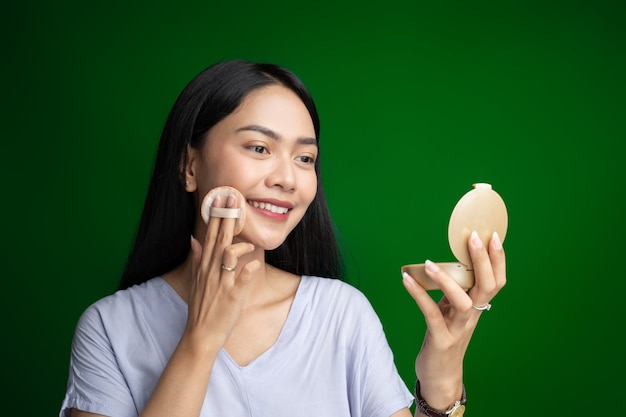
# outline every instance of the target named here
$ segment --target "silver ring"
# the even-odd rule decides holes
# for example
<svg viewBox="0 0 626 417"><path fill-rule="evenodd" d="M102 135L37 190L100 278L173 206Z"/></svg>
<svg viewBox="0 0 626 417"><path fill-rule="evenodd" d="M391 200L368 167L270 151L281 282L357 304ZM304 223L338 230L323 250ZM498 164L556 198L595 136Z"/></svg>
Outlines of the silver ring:
<svg viewBox="0 0 626 417"><path fill-rule="evenodd" d="M221 267L223 269L230 272L234 271L237 268L235 267L231 267L227 266L224 264L222 264Z"/></svg>
<svg viewBox="0 0 626 417"><path fill-rule="evenodd" d="M482 306L478 306L474 305L472 307L477 310L479 311L483 311L487 310L487 311L491 309L492 305L488 303L486 303L486 304Z"/></svg>

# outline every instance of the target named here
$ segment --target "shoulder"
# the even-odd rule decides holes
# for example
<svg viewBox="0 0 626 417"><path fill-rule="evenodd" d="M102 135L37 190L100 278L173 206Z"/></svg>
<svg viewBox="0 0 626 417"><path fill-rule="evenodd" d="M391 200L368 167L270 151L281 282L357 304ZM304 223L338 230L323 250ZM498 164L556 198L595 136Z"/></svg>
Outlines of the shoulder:
<svg viewBox="0 0 626 417"><path fill-rule="evenodd" d="M86 311L114 312L120 309L124 309L144 300L156 297L162 290L165 283L161 278L153 278L141 284L135 285L123 290L119 290L112 294L98 300L89 306Z"/></svg>
<svg viewBox="0 0 626 417"><path fill-rule="evenodd" d="M362 357L369 352L378 352L388 347L381 320L367 298L360 290L348 283L334 279L304 276L302 283L302 290L298 295L299 299L299 305L304 305L302 314L309 318L303 322L310 325L315 330L315 334L332 334L335 346L345 346L357 357Z"/></svg>
<svg viewBox="0 0 626 417"><path fill-rule="evenodd" d="M300 290L298 296L304 298L306 303L313 309L327 311L337 316L351 316L360 317L364 319L378 319L369 301L366 297L360 290L348 283L337 279L324 278L311 276L303 276Z"/></svg>
<svg viewBox="0 0 626 417"><path fill-rule="evenodd" d="M159 305L158 301L168 297L166 284L161 278L154 278L143 283L124 290L120 290L95 302L85 309L80 318L78 324L78 330L85 329L94 329L103 327L116 326L122 325L126 327L143 316L147 314L146 309L155 309L154 305Z"/></svg>
<svg viewBox="0 0 626 417"><path fill-rule="evenodd" d="M364 294L357 288L339 279L325 278L313 276L302 276L301 291L322 299L344 299L369 304Z"/></svg>

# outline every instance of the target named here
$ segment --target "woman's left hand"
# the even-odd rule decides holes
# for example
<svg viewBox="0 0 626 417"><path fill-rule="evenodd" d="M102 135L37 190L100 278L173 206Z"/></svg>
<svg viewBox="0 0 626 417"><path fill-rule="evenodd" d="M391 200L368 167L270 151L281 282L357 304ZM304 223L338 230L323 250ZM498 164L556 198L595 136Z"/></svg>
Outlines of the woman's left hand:
<svg viewBox="0 0 626 417"><path fill-rule="evenodd" d="M468 241L468 246L474 268L475 286L466 292L446 273L434 263L426 260L426 270L428 275L442 290L444 295L438 303L413 279L405 273L403 284L420 308L426 320L427 330L422 347L417 357L415 367L417 376L420 381L420 393L431 407L444 410L462 396L463 360L472 335L483 312L480 307L485 308L506 283L506 267L505 256L500 239L495 232L486 249L477 234L473 232Z"/></svg>

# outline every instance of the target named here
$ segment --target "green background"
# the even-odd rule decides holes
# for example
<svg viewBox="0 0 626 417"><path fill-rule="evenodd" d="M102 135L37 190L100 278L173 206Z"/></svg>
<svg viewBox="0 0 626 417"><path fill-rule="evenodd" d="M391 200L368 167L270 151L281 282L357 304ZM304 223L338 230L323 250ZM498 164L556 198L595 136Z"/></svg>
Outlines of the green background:
<svg viewBox="0 0 626 417"><path fill-rule="evenodd" d="M508 257L508 284L481 320L465 361L469 416L581 415L614 408L623 396L625 369L623 335L625 200L624 194L625 84L625 7L619 1L329 2L273 2L243 1L217 4L158 1L138 3L115 1L87 3L28 1L2 6L2 197L3 334L3 408L34 416L56 415L64 395L71 339L78 316L89 304L115 290L138 221L161 128L178 92L203 68L221 59L238 58L279 63L298 73L315 97L322 121L323 177L353 282L368 296L383 322L401 374L410 387L414 381L413 361L425 332L421 313L401 286L401 264L454 260L447 244L447 221L455 202L476 182L490 182L506 201L511 220L505 245Z"/></svg>

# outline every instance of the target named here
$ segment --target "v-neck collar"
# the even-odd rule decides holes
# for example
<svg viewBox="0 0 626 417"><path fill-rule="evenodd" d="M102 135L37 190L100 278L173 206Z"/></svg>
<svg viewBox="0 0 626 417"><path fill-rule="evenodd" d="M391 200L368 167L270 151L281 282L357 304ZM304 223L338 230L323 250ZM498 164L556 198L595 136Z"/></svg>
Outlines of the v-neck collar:
<svg viewBox="0 0 626 417"><path fill-rule="evenodd" d="M301 276L298 286L285 321L281 330L275 342L265 351L251 361L246 365L239 365L230 355L225 348L221 348L219 357L229 366L243 371L258 367L262 367L264 363L274 364L285 351L281 348L289 342L297 329L297 323L304 308L303 304L304 300L301 294L305 291L310 277L305 276Z"/></svg>
<svg viewBox="0 0 626 417"><path fill-rule="evenodd" d="M284 324L275 342L265 351L251 361L246 365L239 365L230 355L224 347L221 348L218 358L229 366L243 371L244 370L262 366L262 364L268 361L271 365L278 358L268 359L276 355L281 355L283 351L281 347L289 342L296 330L298 320L304 308L306 297L301 294L305 292L311 278L307 276L301 276L299 283ZM161 277L155 278L162 280L171 295L175 298L175 302L184 308L184 313L187 314L188 305L172 287L170 284Z"/></svg>

